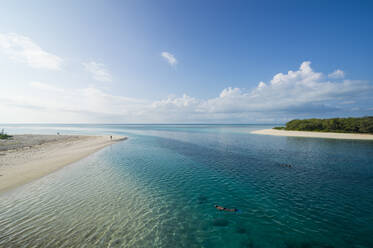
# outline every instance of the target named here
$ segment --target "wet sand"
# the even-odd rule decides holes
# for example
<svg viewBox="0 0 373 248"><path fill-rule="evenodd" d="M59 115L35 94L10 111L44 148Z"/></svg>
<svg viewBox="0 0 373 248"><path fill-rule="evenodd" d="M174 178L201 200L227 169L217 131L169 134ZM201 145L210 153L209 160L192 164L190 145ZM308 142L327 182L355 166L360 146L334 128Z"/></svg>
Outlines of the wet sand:
<svg viewBox="0 0 373 248"><path fill-rule="evenodd" d="M373 140L373 135L371 134L366 134L346 133L342 133L322 132L300 131L290 131L284 130L268 129L265 129L261 130L257 130L250 132L254 134L270 135L281 136L298 137L319 138L341 139L360 140Z"/></svg>
<svg viewBox="0 0 373 248"><path fill-rule="evenodd" d="M61 168L67 165L77 161L113 143L127 139L127 137L119 136L113 136L112 141L109 136L94 136L72 135L14 135L11 139L5 140L0 140L0 192L2 192L44 176Z"/></svg>

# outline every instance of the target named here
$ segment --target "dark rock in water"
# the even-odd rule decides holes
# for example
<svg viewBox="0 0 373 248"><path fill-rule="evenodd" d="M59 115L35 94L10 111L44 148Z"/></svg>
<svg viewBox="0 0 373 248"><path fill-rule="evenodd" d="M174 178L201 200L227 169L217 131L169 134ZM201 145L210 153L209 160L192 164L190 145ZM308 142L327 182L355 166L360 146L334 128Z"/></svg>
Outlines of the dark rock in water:
<svg viewBox="0 0 373 248"><path fill-rule="evenodd" d="M201 230L205 231L209 230L210 226L208 223L206 223L201 226Z"/></svg>
<svg viewBox="0 0 373 248"><path fill-rule="evenodd" d="M241 247L250 248L254 248L254 244L252 240L246 240L242 241L240 245Z"/></svg>
<svg viewBox="0 0 373 248"><path fill-rule="evenodd" d="M229 225L229 221L228 221L224 219L215 219L213 222L213 226L224 227Z"/></svg>
<svg viewBox="0 0 373 248"><path fill-rule="evenodd" d="M313 244L312 243L304 242L300 244L300 247L303 248L312 248L313 246Z"/></svg>
<svg viewBox="0 0 373 248"><path fill-rule="evenodd" d="M248 231L244 228L242 227L237 227L235 231L237 232L235 233L244 234Z"/></svg>
<svg viewBox="0 0 373 248"><path fill-rule="evenodd" d="M300 244L299 244L294 241L285 241L285 247L288 248L299 248L300 246Z"/></svg>
<svg viewBox="0 0 373 248"><path fill-rule="evenodd" d="M315 242L303 242L297 243L299 242L293 242L287 241L289 242L285 242L285 246L288 248L334 248L334 246L330 245L325 245Z"/></svg>
<svg viewBox="0 0 373 248"><path fill-rule="evenodd" d="M208 198L205 196L199 196L197 199L199 204L202 204L207 202Z"/></svg>
<svg viewBox="0 0 373 248"><path fill-rule="evenodd" d="M294 242L287 241L286 243L285 241L285 247L288 248L299 248L300 247L299 244L298 244Z"/></svg>
<svg viewBox="0 0 373 248"><path fill-rule="evenodd" d="M123 242L119 239L117 240L115 240L112 244L112 246L116 247L117 245L117 247L121 245L122 243Z"/></svg>

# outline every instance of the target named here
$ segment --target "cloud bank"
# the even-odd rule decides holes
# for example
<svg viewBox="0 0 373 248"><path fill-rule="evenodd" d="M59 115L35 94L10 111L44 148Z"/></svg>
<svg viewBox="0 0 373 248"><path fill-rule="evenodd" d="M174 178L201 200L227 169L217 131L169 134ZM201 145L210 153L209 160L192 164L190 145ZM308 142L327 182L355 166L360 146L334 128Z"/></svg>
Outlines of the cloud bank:
<svg viewBox="0 0 373 248"><path fill-rule="evenodd" d="M0 33L0 52L8 56L11 60L22 63L26 64L31 67L41 69L56 70L60 70L62 65L63 60L59 57L55 55L45 51L35 43L28 37L21 35L13 33L5 34Z"/></svg>
<svg viewBox="0 0 373 248"><path fill-rule="evenodd" d="M34 81L35 82L30 82L29 85L34 88L42 91L46 91L59 92L63 92L64 90L48 84L45 84L40 82Z"/></svg>
<svg viewBox="0 0 373 248"><path fill-rule="evenodd" d="M112 77L105 65L101 63L93 62L95 61L89 61L91 62L82 63L82 64L86 71L88 71L91 75L94 80L102 82L110 82L112 81Z"/></svg>
<svg viewBox="0 0 373 248"><path fill-rule="evenodd" d="M65 122L143 123L249 123L282 122L295 118L368 115L373 115L373 85L365 81L344 79L333 79L329 76L313 70L309 61L305 61L300 66L298 70L275 74L269 82L259 82L257 86L248 90L232 87L228 87L222 90L218 96L208 99L199 99L185 94L181 96L170 96L165 99L153 101L113 95L93 87L72 90L60 89L48 84L36 82L30 84L30 88L37 91L33 94L18 95L12 98L0 93L0 107L7 105L12 111L27 112L20 120L8 118L8 122L12 121ZM33 113L40 119L28 120L23 118ZM7 109L3 109L4 117Z"/></svg>
<svg viewBox="0 0 373 248"><path fill-rule="evenodd" d="M344 71L338 69L333 72L329 74L328 75L329 78L333 78L335 79L340 78L344 78L345 74Z"/></svg>

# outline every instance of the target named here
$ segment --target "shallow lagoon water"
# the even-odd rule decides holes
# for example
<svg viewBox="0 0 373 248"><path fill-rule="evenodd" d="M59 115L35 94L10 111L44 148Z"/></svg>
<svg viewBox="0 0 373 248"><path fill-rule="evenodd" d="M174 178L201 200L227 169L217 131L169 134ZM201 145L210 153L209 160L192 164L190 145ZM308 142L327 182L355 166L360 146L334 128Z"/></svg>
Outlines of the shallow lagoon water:
<svg viewBox="0 0 373 248"><path fill-rule="evenodd" d="M6 130L11 133L57 133L115 134L130 136L127 141L117 143L45 177L0 195L0 247L373 247L373 141L359 141L267 136L250 134L251 130L270 127L251 125L6 125ZM214 204L240 209L239 213L219 212L214 208ZM283 166L291 163L291 168Z"/></svg>

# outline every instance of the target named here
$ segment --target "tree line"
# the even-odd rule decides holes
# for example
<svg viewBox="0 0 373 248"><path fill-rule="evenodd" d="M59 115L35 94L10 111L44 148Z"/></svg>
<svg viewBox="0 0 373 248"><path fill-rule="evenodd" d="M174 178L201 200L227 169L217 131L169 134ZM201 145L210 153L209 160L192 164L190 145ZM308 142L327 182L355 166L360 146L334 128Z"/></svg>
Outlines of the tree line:
<svg viewBox="0 0 373 248"><path fill-rule="evenodd" d="M354 118L342 118L320 119L313 118L311 119L305 119L301 120L297 119L287 122L285 127L275 127L275 129L291 130L296 131L310 131L333 132L358 133L373 133L373 115L368 117Z"/></svg>

